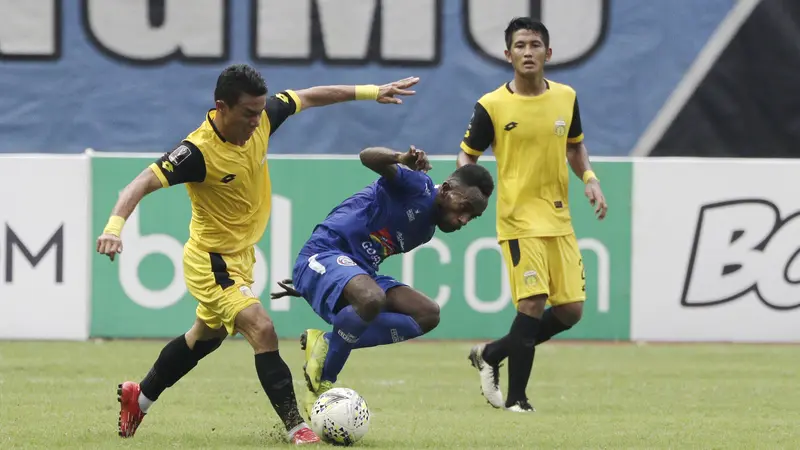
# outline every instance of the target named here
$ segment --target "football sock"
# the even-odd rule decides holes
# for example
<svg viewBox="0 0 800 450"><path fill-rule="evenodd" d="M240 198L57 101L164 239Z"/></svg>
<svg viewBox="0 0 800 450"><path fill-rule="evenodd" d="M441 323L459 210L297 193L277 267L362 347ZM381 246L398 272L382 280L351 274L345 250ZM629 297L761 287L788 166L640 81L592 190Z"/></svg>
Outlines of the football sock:
<svg viewBox="0 0 800 450"><path fill-rule="evenodd" d="M536 345L546 342L554 336L573 327L564 324L559 320L553 312L552 308L547 308L544 313L539 327L539 331L536 337ZM482 357L488 364L496 366L506 358L508 357L511 338L510 333L501 338L487 344L484 349Z"/></svg>
<svg viewBox="0 0 800 450"><path fill-rule="evenodd" d="M508 368L509 372L508 395L506 403L507 408L520 400L526 399L526 388L531 373L534 357L536 338L541 324L541 320L518 312L510 331L511 343L509 350Z"/></svg>
<svg viewBox="0 0 800 450"><path fill-rule="evenodd" d="M328 352L323 367L321 379L335 383L352 349L362 335L368 327L369 323L363 320L355 311L352 305L349 305L338 312L333 319L333 331L330 336Z"/></svg>
<svg viewBox="0 0 800 450"><path fill-rule="evenodd" d="M422 330L418 323L410 316L404 314L389 312L381 312L369 325L353 348L364 348L390 344L412 339L422 335Z"/></svg>
<svg viewBox="0 0 800 450"><path fill-rule="evenodd" d="M559 320L553 312L552 308L548 308L544 313L542 317L540 327L536 339L536 346L547 341L554 336L571 328L571 327L564 324Z"/></svg>
<svg viewBox="0 0 800 450"><path fill-rule="evenodd" d="M255 354L255 365L259 380L273 407L288 431L303 423L303 419L298 409L293 384L292 376L289 368L277 351Z"/></svg>
<svg viewBox="0 0 800 450"><path fill-rule="evenodd" d="M189 348L184 335L181 335L169 342L162 350L154 364L140 384L141 394L139 400L140 407L144 413L156 401L165 389L172 386L197 365L198 361L213 351L221 345L223 339L216 339L205 341L197 341L193 349Z"/></svg>
<svg viewBox="0 0 800 450"><path fill-rule="evenodd" d="M512 339L509 333L501 338L487 344L484 349L482 357L487 363L493 366L497 366L503 360L508 357L509 349Z"/></svg>

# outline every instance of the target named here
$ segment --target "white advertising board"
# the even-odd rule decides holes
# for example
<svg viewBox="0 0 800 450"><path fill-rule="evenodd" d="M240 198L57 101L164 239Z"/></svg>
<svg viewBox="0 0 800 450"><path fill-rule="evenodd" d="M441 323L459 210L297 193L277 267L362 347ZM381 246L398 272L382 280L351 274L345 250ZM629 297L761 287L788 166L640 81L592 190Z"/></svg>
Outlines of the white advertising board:
<svg viewBox="0 0 800 450"><path fill-rule="evenodd" d="M0 268L0 339L86 339L88 335L88 261L89 249L90 167L87 156L0 156Z"/></svg>
<svg viewBox="0 0 800 450"><path fill-rule="evenodd" d="M789 342L800 341L800 196L794 183L800 170L800 162L792 161L719 160L685 161L655 159L635 163L633 194L631 339L636 340L673 341Z"/></svg>

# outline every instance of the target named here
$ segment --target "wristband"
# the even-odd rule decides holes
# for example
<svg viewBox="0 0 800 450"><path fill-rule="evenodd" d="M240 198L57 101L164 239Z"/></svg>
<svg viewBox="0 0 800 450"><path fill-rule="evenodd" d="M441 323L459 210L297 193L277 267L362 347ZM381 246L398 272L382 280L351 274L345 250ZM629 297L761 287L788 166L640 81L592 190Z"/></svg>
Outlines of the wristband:
<svg viewBox="0 0 800 450"><path fill-rule="evenodd" d="M123 227L125 223L125 219L120 216L111 216L109 219L107 224L103 232L105 234L110 234L119 237L121 233Z"/></svg>
<svg viewBox="0 0 800 450"><path fill-rule="evenodd" d="M598 181L600 181L599 180L596 175L592 170L586 170L583 175L583 180L584 184L587 184L590 180L594 179Z"/></svg>
<svg viewBox="0 0 800 450"><path fill-rule="evenodd" d="M377 100L379 92L379 87L376 85L356 85L355 88L355 100Z"/></svg>

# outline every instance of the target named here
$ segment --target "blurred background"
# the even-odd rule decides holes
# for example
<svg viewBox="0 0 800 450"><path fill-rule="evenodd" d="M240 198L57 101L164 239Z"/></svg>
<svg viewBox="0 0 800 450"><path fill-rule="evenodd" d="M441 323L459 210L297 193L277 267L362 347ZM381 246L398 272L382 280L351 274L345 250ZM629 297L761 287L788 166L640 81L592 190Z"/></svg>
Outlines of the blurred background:
<svg viewBox="0 0 800 450"><path fill-rule="evenodd" d="M743 345L800 342L800 202L795 184L800 168L800 0L0 0L0 448L112 448L116 443L114 389L123 379L141 380L165 342L190 328L197 303L184 288L181 260L192 209L183 186L162 190L144 199L127 222L122 236L126 251L113 263L95 253L95 242L125 184L204 121L220 70L233 63L251 63L264 74L271 92L332 84L379 84L418 75L417 94L400 106L353 102L304 111L288 120L270 140L269 163L273 186L271 223L257 247L254 290L272 317L299 390L302 354L294 341L308 327L326 327L301 299L269 299L277 281L288 278L297 252L314 227L339 202L375 179L355 156L365 146L420 147L433 156L432 178L441 182L450 172L476 101L514 76L503 56L503 31L511 17L525 15L541 19L550 30L553 57L545 76L577 89L586 144L610 207L607 219L599 223L584 197L582 181L571 175L570 208L585 267L587 300L582 322L539 349L531 390L538 413L535 427L515 417L489 415L466 357L472 342L504 336L515 313L496 237L494 201L485 215L458 233L436 235L429 244L384 262L381 270L426 293L441 306L441 325L419 341L438 341L427 345L400 345L354 352L342 382L359 390L377 413L367 445L409 448L528 446L591 448L792 448L798 443L796 377L799 369L795 346ZM251 448L264 442L262 417L273 417L256 381L249 348L240 341L198 368L192 382L178 385L134 445L150 448L177 447ZM479 162L497 174L490 151ZM652 345L648 342L703 344L690 346Z"/></svg>
<svg viewBox="0 0 800 450"><path fill-rule="evenodd" d="M547 75L578 90L588 144L593 156L653 155L770 157L796 155L798 133L796 75L800 66L798 53L797 2L786 0L745 1L725 0L652 0L645 5L635 0L350 0L328 1L296 0L3 0L0 4L0 97L5 105L0 120L0 152L78 153L89 147L102 152L150 152L167 150L203 120L205 110L213 106L213 87L220 70L230 63L250 63L261 69L272 91L324 84L382 83L412 75L421 77L417 96L400 109L347 103L331 111L303 114L277 136L269 151L284 154L350 154L367 145L405 146L413 143L433 154L453 155L478 97L504 83L512 73L503 56L503 29L513 15L530 15L540 18L551 29L553 56Z"/></svg>
<svg viewBox="0 0 800 450"><path fill-rule="evenodd" d="M800 306L797 213L800 207L789 185L796 175L800 121L800 3L784 0L682 0L546 0L338 0L82 0L0 0L0 144L3 193L0 217L6 225L0 253L4 277L0 294L15 307L0 319L3 337L170 337L191 324L195 304L182 283L181 247L187 237L190 208L184 188L169 189L145 199L124 228L127 252L114 264L93 253L93 245L121 189L148 164L196 128L213 105L213 89L220 70L231 63L247 62L261 69L272 92L329 84L381 84L412 75L421 77L416 94L399 107L355 101L302 112L282 126L269 145L275 208L270 227L259 247L255 292L264 299L277 280L289 277L295 254L316 223L338 202L374 179L354 157L364 146L421 147L434 156L433 178L442 179L453 169L458 146L477 98L509 81L513 74L503 55L503 31L510 18L523 14L541 18L550 29L553 54L546 76L577 89L587 145L611 206L608 221L596 222L575 176L570 195L574 223L587 266L589 307L581 325L564 334L565 338L611 340L698 340L791 341L800 338L795 307ZM428 338L490 338L503 334L513 308L495 237L493 205L487 216L456 235L438 236L427 246L385 262L383 270L426 292L442 306L445 320ZM264 301L281 325L280 336L297 336L309 323L321 325L302 302ZM31 285L44 292L54 311L34 326L16 320L43 307L24 300ZM742 330L741 321L755 318L766 325ZM664 316L674 318L684 329L676 333ZM494 171L491 154L481 161Z"/></svg>

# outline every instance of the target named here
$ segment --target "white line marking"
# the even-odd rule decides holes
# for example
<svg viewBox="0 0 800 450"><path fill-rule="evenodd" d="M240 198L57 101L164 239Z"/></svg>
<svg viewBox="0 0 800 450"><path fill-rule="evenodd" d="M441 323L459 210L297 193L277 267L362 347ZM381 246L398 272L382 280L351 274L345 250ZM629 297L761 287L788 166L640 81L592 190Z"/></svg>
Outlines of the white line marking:
<svg viewBox="0 0 800 450"><path fill-rule="evenodd" d="M740 0L719 25L712 36L698 55L684 77L640 138L632 150L630 155L644 157L648 156L696 90L745 21L747 20L761 0Z"/></svg>

